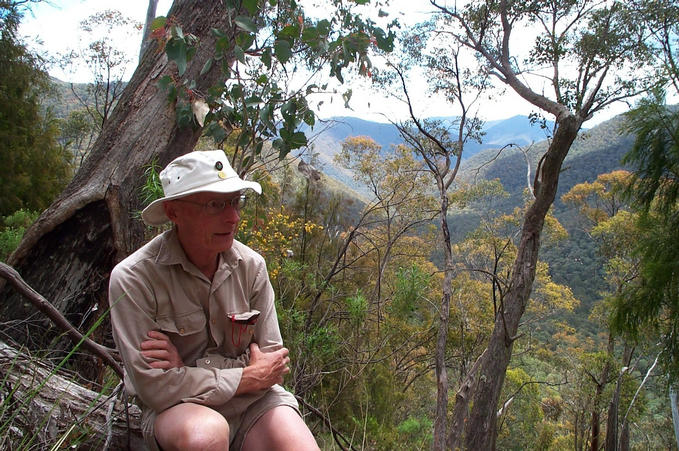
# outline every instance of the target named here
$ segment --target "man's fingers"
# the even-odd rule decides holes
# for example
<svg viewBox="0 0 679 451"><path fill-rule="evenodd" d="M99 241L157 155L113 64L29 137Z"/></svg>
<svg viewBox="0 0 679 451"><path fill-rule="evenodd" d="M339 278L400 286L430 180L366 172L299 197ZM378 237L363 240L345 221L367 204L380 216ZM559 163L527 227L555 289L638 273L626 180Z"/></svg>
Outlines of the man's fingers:
<svg viewBox="0 0 679 451"><path fill-rule="evenodd" d="M159 361L150 362L149 364L152 368L159 369L170 369L175 367L168 361L166 360L157 360Z"/></svg>
<svg viewBox="0 0 679 451"><path fill-rule="evenodd" d="M169 343L168 341L160 340L146 340L141 343L141 350L158 349L168 349Z"/></svg>
<svg viewBox="0 0 679 451"><path fill-rule="evenodd" d="M155 339L160 340L170 341L170 338L166 335L159 331L151 330L147 332L147 336L148 336Z"/></svg>
<svg viewBox="0 0 679 451"><path fill-rule="evenodd" d="M174 345L168 336L158 331L151 330L146 333L150 338L141 342L140 347L142 356L147 360L152 368L167 369L176 368L180 368L184 366L182 359Z"/></svg>
<svg viewBox="0 0 679 451"><path fill-rule="evenodd" d="M170 356L169 352L165 350L145 350L147 351L142 351L142 354L145 358L150 359L155 359L168 360Z"/></svg>

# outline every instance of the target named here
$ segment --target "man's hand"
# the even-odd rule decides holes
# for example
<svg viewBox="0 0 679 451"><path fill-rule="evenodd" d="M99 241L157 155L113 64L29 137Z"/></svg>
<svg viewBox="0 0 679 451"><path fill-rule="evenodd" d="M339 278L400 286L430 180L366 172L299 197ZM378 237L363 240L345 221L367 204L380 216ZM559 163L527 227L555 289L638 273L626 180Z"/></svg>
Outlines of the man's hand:
<svg viewBox="0 0 679 451"><path fill-rule="evenodd" d="M147 334L149 338L141 343L141 353L144 358L150 361L149 364L152 368L164 369L181 368L184 364L175 346L173 345L168 336L158 331L151 330Z"/></svg>
<svg viewBox="0 0 679 451"><path fill-rule="evenodd" d="M250 343L250 358L249 365L243 369L241 380L237 390L236 395L268 389L275 384L281 384L283 381L283 376L291 371L288 366L289 361L290 362L288 349L284 348L271 352L263 353L256 343Z"/></svg>

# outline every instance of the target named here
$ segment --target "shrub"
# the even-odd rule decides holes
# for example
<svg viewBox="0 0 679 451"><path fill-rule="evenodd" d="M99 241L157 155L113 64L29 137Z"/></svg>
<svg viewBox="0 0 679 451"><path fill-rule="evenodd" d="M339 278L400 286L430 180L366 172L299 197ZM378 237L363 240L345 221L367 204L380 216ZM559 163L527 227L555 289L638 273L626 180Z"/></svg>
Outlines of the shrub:
<svg viewBox="0 0 679 451"><path fill-rule="evenodd" d="M37 219L38 213L33 211L21 209L2 219L3 226L0 229L0 261L6 261L7 257L15 250L22 238L26 229Z"/></svg>

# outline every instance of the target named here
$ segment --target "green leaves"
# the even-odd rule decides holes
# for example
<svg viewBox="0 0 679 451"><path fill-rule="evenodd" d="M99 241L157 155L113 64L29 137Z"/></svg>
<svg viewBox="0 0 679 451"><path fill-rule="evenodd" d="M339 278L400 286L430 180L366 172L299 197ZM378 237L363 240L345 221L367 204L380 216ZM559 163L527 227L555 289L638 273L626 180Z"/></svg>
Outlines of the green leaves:
<svg viewBox="0 0 679 451"><path fill-rule="evenodd" d="M238 16L233 20L239 28L248 32L253 33L257 33L258 29L255 23L249 17L243 16Z"/></svg>
<svg viewBox="0 0 679 451"><path fill-rule="evenodd" d="M291 49L290 44L287 40L283 40L277 39L274 45L274 53L277 58L280 62L284 64L289 61L292 56L292 52Z"/></svg>
<svg viewBox="0 0 679 451"><path fill-rule="evenodd" d="M185 34L180 26L175 24L171 24L165 17L158 17L153 21L152 26L154 37L161 40L165 40L164 45L168 59L175 62L180 76L184 75L188 64L195 52L195 46L197 39L193 34Z"/></svg>
<svg viewBox="0 0 679 451"><path fill-rule="evenodd" d="M186 69L188 60L188 55L186 43L183 39L179 38L174 38L166 43L166 52L170 60L174 61L177 65L179 76L183 75Z"/></svg>
<svg viewBox="0 0 679 451"><path fill-rule="evenodd" d="M162 16L159 16L154 19L151 24L151 30L155 30L154 31L159 29L164 28L167 22L167 18Z"/></svg>
<svg viewBox="0 0 679 451"><path fill-rule="evenodd" d="M258 0L243 0L242 4L243 6L248 12L251 16L253 16L257 13L259 8L258 4Z"/></svg>

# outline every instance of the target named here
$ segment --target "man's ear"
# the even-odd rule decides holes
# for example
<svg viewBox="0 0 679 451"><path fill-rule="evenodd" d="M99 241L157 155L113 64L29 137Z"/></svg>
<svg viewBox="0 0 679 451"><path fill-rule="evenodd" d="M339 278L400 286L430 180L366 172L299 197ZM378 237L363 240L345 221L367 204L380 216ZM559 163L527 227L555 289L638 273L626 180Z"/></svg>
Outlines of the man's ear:
<svg viewBox="0 0 679 451"><path fill-rule="evenodd" d="M170 201L166 201L162 203L164 211L166 215L173 223L177 223L177 206L175 202Z"/></svg>

